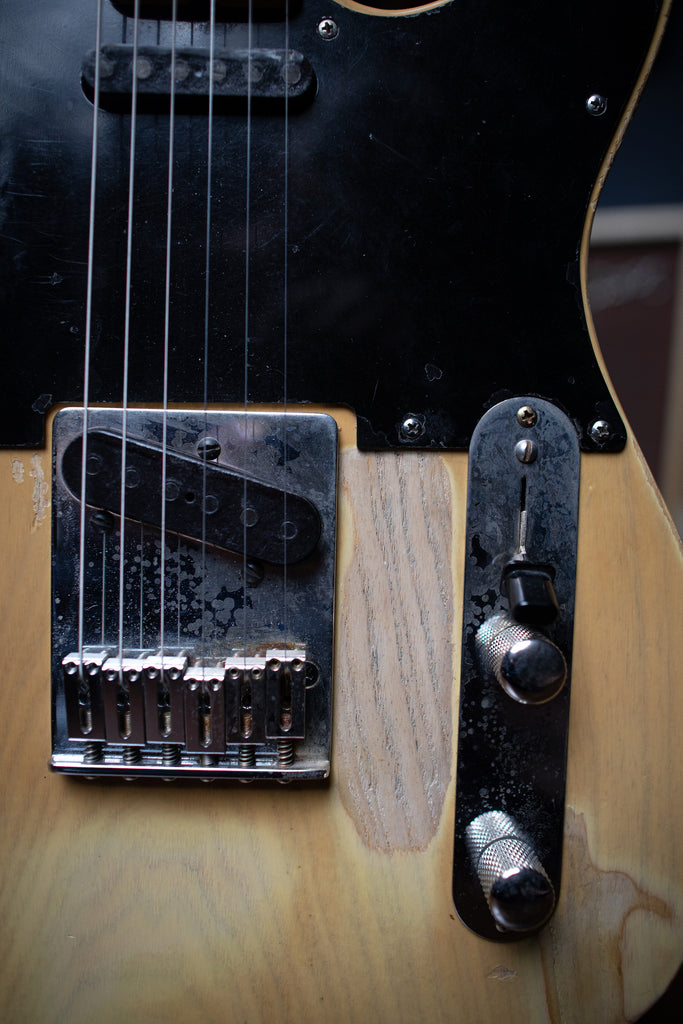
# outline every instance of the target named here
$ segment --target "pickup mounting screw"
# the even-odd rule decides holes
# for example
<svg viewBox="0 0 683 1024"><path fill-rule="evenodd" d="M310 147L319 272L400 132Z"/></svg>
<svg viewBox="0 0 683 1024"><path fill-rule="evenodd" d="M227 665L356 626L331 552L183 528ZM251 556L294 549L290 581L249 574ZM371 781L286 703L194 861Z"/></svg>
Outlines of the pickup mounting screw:
<svg viewBox="0 0 683 1024"><path fill-rule="evenodd" d="M317 27L318 33L322 39L327 40L335 39L339 32L338 24L330 17L325 17L320 20Z"/></svg>
<svg viewBox="0 0 683 1024"><path fill-rule="evenodd" d="M215 437L208 436L203 438L198 442L197 449L199 457L205 461L213 461L217 460L221 453L221 445Z"/></svg>
<svg viewBox="0 0 683 1024"><path fill-rule="evenodd" d="M589 114L596 117L601 116L606 112L607 106L607 99L598 93L590 95L586 102L586 108Z"/></svg>
<svg viewBox="0 0 683 1024"><path fill-rule="evenodd" d="M255 559L251 559L246 562L246 571L247 583L252 586L258 585L263 580L265 573L264 567L262 563Z"/></svg>
<svg viewBox="0 0 683 1024"><path fill-rule="evenodd" d="M106 510L98 510L92 517L92 524L97 531L102 534L108 534L114 529L115 521L114 516Z"/></svg>
<svg viewBox="0 0 683 1024"><path fill-rule="evenodd" d="M424 425L420 419L414 415L409 415L404 418L401 427L402 440L413 441L417 440L424 434Z"/></svg>
<svg viewBox="0 0 683 1024"><path fill-rule="evenodd" d="M518 409L516 416L518 423L522 426L527 427L531 427L535 425L537 421L537 413L533 408L527 405L524 405Z"/></svg>
<svg viewBox="0 0 683 1024"><path fill-rule="evenodd" d="M611 435L611 428L608 422L600 419L595 421L589 428L589 433L592 440L597 444L603 444L607 442Z"/></svg>

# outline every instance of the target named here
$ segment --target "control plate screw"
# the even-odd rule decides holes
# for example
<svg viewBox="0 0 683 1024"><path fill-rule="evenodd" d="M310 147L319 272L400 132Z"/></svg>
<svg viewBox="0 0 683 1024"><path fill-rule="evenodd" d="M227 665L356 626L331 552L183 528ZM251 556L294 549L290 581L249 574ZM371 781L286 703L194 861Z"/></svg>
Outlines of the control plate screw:
<svg viewBox="0 0 683 1024"><path fill-rule="evenodd" d="M537 421L537 412L531 407L526 405L519 408L516 415L517 420L520 425L526 427L531 427L535 425Z"/></svg>
<svg viewBox="0 0 683 1024"><path fill-rule="evenodd" d="M317 28L318 33L322 39L327 40L335 39L339 32L338 24L330 17L324 17L319 21Z"/></svg>
<svg viewBox="0 0 683 1024"><path fill-rule="evenodd" d="M515 454L518 460L525 464L530 464L536 460L538 452L537 445L532 441L528 439L524 439L517 442L515 446Z"/></svg>

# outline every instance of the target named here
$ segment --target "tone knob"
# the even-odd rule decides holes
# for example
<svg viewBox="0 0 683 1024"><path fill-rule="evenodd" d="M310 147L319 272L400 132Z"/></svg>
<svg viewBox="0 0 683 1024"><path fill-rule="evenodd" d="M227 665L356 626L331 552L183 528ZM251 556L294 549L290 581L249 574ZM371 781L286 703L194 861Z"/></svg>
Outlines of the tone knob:
<svg viewBox="0 0 683 1024"><path fill-rule="evenodd" d="M567 679L567 666L564 656L557 646L542 633L512 620L507 614L501 613L482 623L476 634L476 644L482 666L487 673L494 676L508 695L517 701L526 704L540 704L549 701L559 693Z"/></svg>
<svg viewBox="0 0 683 1024"><path fill-rule="evenodd" d="M555 894L551 883L525 832L509 815L501 811L489 811L478 816L467 827L465 832L468 849L491 913L499 930L522 934L537 930L549 919L555 907Z"/></svg>

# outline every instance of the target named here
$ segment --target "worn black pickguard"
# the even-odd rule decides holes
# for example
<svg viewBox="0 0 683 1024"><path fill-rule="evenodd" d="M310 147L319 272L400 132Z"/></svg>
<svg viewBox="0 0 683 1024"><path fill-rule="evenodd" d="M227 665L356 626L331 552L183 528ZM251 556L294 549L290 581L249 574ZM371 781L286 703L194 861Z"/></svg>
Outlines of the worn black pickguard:
<svg viewBox="0 0 683 1024"><path fill-rule="evenodd" d="M577 0L567 3L462 0L416 17L374 17L311 0L292 17L289 45L311 61L319 88L312 103L289 114L287 230L284 195L285 120L282 112L255 111L251 120L250 228L247 397L251 401L344 403L356 409L362 448L405 446L399 427L408 412L423 420L426 432L409 447L465 447L482 412L504 396L540 394L568 410L589 449L588 427L598 415L614 428L605 450L621 448L625 434L591 351L582 304L577 253L591 189L644 59L660 6L659 0ZM2 0L0 58L0 298L4 351L2 445L40 445L45 411L52 403L82 400L92 109L79 84L82 58L94 45L96 0ZM208 401L242 402L245 388L246 193L247 113L240 103L214 117L208 325ZM207 190L207 121L203 113L182 113L176 119L170 314L170 401L200 402L204 399L205 253ZM169 120L164 111L139 115L136 145L129 402L161 403ZM129 150L129 115L100 112L90 401L121 402ZM132 26L105 1L104 42L132 41ZM284 27L282 21L255 25L253 45L282 48ZM181 26L182 45L208 46L206 25ZM247 27L220 26L220 46L245 46ZM168 28L147 20L140 29L145 44L168 40ZM332 13L340 28L336 40L324 41L316 31L319 19ZM594 92L609 98L603 117L588 115L585 100Z"/></svg>

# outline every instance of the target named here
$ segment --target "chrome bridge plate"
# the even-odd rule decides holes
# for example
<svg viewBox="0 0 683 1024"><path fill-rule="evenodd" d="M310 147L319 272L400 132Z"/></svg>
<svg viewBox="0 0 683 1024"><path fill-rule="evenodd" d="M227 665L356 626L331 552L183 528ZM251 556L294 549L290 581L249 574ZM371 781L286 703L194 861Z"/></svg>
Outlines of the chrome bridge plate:
<svg viewBox="0 0 683 1024"><path fill-rule="evenodd" d="M327 778L330 769L337 428L334 419L322 414L127 410L90 408L85 422L82 408L58 412L53 426L53 569L52 660L53 770L90 777L310 780ZM73 464L74 449L81 453L85 434L85 501L82 505L81 469ZM117 456L102 459L103 432ZM306 529L313 539L299 545L298 529Z"/></svg>

